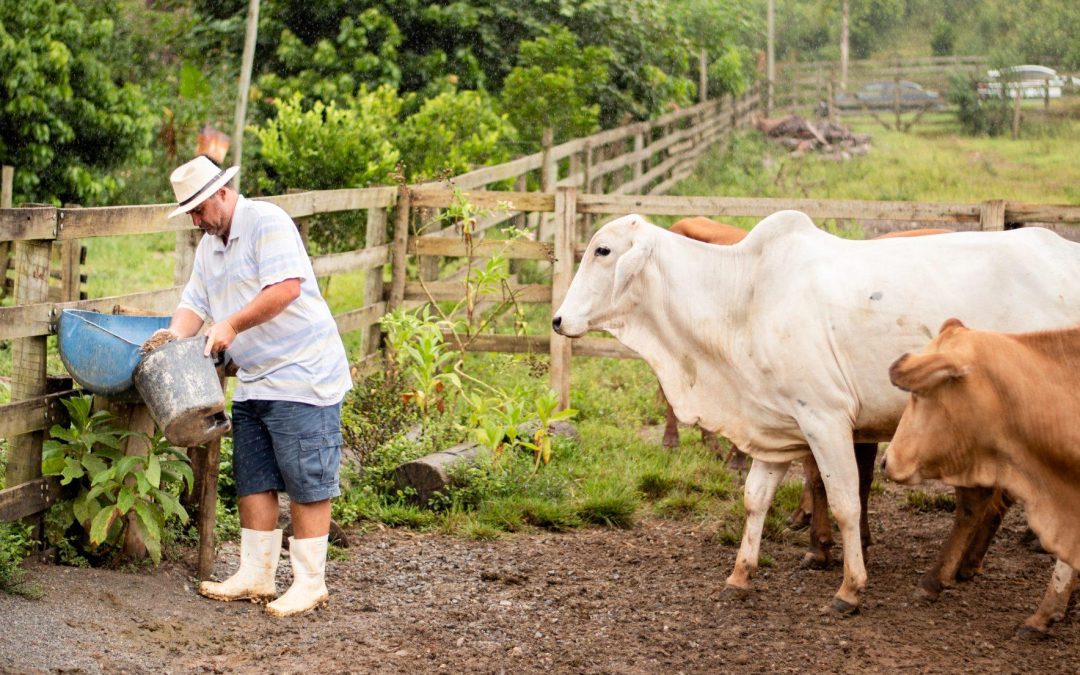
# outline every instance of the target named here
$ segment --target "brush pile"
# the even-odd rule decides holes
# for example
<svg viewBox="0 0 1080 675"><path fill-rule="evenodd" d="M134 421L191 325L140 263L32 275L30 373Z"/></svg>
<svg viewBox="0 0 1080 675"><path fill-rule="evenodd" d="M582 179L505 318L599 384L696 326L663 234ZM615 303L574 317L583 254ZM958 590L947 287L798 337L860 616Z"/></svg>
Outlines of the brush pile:
<svg viewBox="0 0 1080 675"><path fill-rule="evenodd" d="M855 156L866 154L870 147L870 136L866 134L854 134L846 127L838 123L825 120L812 122L795 114L784 118L767 118L756 116L753 120L754 125L769 138L789 149L792 156L800 156L812 152L816 152L829 159L845 160Z"/></svg>

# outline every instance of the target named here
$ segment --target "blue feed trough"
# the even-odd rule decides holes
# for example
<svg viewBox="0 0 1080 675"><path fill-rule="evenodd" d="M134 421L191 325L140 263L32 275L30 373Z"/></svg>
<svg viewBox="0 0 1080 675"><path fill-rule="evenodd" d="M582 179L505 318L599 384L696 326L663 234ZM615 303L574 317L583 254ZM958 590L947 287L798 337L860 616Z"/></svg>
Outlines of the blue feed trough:
<svg viewBox="0 0 1080 675"><path fill-rule="evenodd" d="M58 342L60 356L66 368L76 382L90 392L109 396L136 395L132 378L133 370L142 358L140 347L156 330L169 327L170 316L142 316L106 314L87 310L64 309L59 319Z"/></svg>

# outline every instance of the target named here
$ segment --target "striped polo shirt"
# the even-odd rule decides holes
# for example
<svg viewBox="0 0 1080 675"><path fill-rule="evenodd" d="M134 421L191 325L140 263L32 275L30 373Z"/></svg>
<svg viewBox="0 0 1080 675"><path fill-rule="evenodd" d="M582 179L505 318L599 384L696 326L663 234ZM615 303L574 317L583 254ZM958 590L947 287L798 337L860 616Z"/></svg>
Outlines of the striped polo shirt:
<svg viewBox="0 0 1080 675"><path fill-rule="evenodd" d="M250 303L264 287L292 278L301 279L301 295L273 319L238 334L227 351L239 368L233 400L286 400L322 406L337 403L352 386L349 364L334 319L318 288L311 264L295 224L281 208L268 202L253 201L240 196L235 207L227 244L218 236L204 234L197 248L191 277L184 289L179 306L193 311L205 321L220 322Z"/></svg>

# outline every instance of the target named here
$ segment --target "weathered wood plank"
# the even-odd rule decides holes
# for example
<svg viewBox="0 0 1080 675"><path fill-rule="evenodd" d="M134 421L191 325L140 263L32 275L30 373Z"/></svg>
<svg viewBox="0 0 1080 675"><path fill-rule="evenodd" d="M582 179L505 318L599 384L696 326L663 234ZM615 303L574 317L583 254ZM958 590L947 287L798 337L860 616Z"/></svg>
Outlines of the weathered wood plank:
<svg viewBox="0 0 1080 675"><path fill-rule="evenodd" d="M311 261L315 275L320 277L368 269L386 264L390 259L391 251L389 245L382 245L371 248L367 248L341 253L324 255L312 257Z"/></svg>
<svg viewBox="0 0 1080 675"><path fill-rule="evenodd" d="M1080 206L1029 204L1010 202L1005 203L1005 221L1010 223L1017 222L1062 223L1068 223L1080 225Z"/></svg>
<svg viewBox="0 0 1080 675"><path fill-rule="evenodd" d="M555 257L552 268L551 301L551 316L554 317L567 293L574 275L575 263L574 252L577 216L575 208L577 192L574 187L559 187L556 192L554 225ZM552 388L559 396L559 409L569 408L571 358L572 354L572 344L569 338L552 333L549 349L549 374Z"/></svg>
<svg viewBox="0 0 1080 675"><path fill-rule="evenodd" d="M501 164L482 168L453 177L451 181L460 189L473 189L485 186L491 183L516 177L524 174L529 171L540 168L542 161L542 153L536 153Z"/></svg>
<svg viewBox="0 0 1080 675"><path fill-rule="evenodd" d="M168 219L167 214L175 209L175 205L161 204L151 205L59 209L56 239L63 240L89 237L140 234L167 231L180 231L194 229L190 217L184 216Z"/></svg>
<svg viewBox="0 0 1080 675"><path fill-rule="evenodd" d="M0 491L0 522L9 522L40 513L46 510L60 499L63 493L59 476L45 476Z"/></svg>
<svg viewBox="0 0 1080 675"><path fill-rule="evenodd" d="M385 208L395 205L398 189L391 186L389 187L355 188L332 190L310 191L258 198L278 205L294 218L323 213L374 208Z"/></svg>
<svg viewBox="0 0 1080 675"><path fill-rule="evenodd" d="M7 438L21 434L48 429L54 423L65 418L66 414L62 407L60 400L77 393L74 389L0 405L0 437Z"/></svg>
<svg viewBox="0 0 1080 675"><path fill-rule="evenodd" d="M522 211L554 211L554 198L553 194L526 192L465 190L464 195L472 205L485 209L495 209L504 206L511 210ZM445 188L423 187L412 191L412 207L448 208L452 203L454 198L454 191Z"/></svg>
<svg viewBox="0 0 1080 675"><path fill-rule="evenodd" d="M373 209L368 212L368 218L365 236L367 249L374 249L384 245L387 237L386 227L388 214L386 209ZM379 266L369 270L365 277L364 304L367 306L382 302L385 285L384 280L384 266ZM364 336L362 350L363 355L371 355L378 351L381 341L381 332L378 325L372 325ZM388 260L392 253L388 248ZM385 313L385 304L382 309Z"/></svg>
<svg viewBox="0 0 1080 675"><path fill-rule="evenodd" d="M379 318L387 312L387 302L377 302L358 309L347 311L334 316L340 334L355 330L365 329L377 323Z"/></svg>
<svg viewBox="0 0 1080 675"><path fill-rule="evenodd" d="M843 200L826 200L770 198L698 197L581 194L578 198L578 211L585 213L623 213L634 212L646 214L736 216L765 216L784 209L797 209L805 212L813 218L841 218L887 220L910 220L924 222L978 222L980 209L979 204L964 204Z"/></svg>
<svg viewBox="0 0 1080 675"><path fill-rule="evenodd" d="M15 241L39 239L52 239L56 235L57 227L57 209L53 207L24 207L22 208L0 209L0 240L7 241Z"/></svg>
<svg viewBox="0 0 1080 675"><path fill-rule="evenodd" d="M138 307L147 311L170 314L179 301L183 285L170 288L75 302L55 303L37 303L0 308L0 339L9 339L49 335L53 331L61 310L68 308L85 309L109 313L116 306Z"/></svg>
<svg viewBox="0 0 1080 675"><path fill-rule="evenodd" d="M549 242L538 242L524 239L506 240L493 240L474 241L471 253L473 257L482 258L500 255L510 259L524 259L551 260L553 253L553 244ZM433 255L449 257L463 257L470 254L468 247L462 240L425 235L420 237L410 237L407 250L409 255Z"/></svg>
<svg viewBox="0 0 1080 675"><path fill-rule="evenodd" d="M400 306L403 300L407 269L407 246L409 239L409 231L412 195L411 191L406 186L400 186L394 212L394 219L392 255L392 277L387 310L391 311Z"/></svg>
<svg viewBox="0 0 1080 675"><path fill-rule="evenodd" d="M464 293L464 287L461 281L433 281L429 282L410 282L405 285L405 300L411 300L458 301L463 299ZM517 302L540 303L550 303L552 299L551 287L545 284L511 284L510 289L514 294ZM475 296L476 302L498 302L503 299L502 290L491 293L486 293Z"/></svg>

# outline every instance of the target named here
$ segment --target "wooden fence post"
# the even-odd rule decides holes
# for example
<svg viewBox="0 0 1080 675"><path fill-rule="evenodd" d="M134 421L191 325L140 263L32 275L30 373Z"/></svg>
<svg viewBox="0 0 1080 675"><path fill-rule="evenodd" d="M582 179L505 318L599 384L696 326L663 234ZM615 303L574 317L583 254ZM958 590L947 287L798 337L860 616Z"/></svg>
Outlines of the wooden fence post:
<svg viewBox="0 0 1080 675"><path fill-rule="evenodd" d="M1023 88L1020 82L1017 82L1017 87L1016 91L1012 122L1012 139L1014 140L1018 139L1020 134L1021 112L1021 104L1023 96Z"/></svg>
<svg viewBox="0 0 1080 675"><path fill-rule="evenodd" d="M635 153L639 152L645 148L645 136L641 129L640 123L639 122L638 132L634 134L634 143L633 147ZM632 163L632 177L634 181L638 179L644 174L643 165L643 161L639 160Z"/></svg>
<svg viewBox="0 0 1080 675"><path fill-rule="evenodd" d="M1001 231L1005 229L1005 200L989 200L980 203L980 229L986 231Z"/></svg>
<svg viewBox="0 0 1080 675"><path fill-rule="evenodd" d="M406 278L407 249L409 233L411 195L407 186L400 185L394 210L394 235L392 251L392 279L387 308L388 311L395 309L403 304Z"/></svg>
<svg viewBox="0 0 1080 675"><path fill-rule="evenodd" d="M540 191L546 193L550 193L555 190L555 186L557 182L557 163L553 160L551 151L554 137L552 127L542 129L542 155L540 173ZM551 217L541 211L539 215L539 224L537 234L537 241L543 241L550 239Z"/></svg>
<svg viewBox="0 0 1080 675"><path fill-rule="evenodd" d="M560 187L555 191L554 235L555 239L552 284L552 318L561 305L569 287L574 274L575 254L576 189L572 187ZM572 343L570 339L552 332L550 343L550 360L549 369L552 389L556 392L559 398L559 409L569 408L570 370L572 351Z"/></svg>
<svg viewBox="0 0 1080 675"><path fill-rule="evenodd" d="M47 240L26 240L15 244L16 274L14 289L14 305L24 305L47 302L51 243ZM45 395L47 387L46 367L47 349L47 339L45 335L12 340L12 367L11 400L16 401ZM41 454L44 437L43 430L11 437L9 444L6 485L11 488L41 476Z"/></svg>
<svg viewBox="0 0 1080 675"><path fill-rule="evenodd" d="M385 208L374 208L368 210L365 245L368 249L380 246L386 242L386 232L387 212ZM365 281L364 305L368 306L382 301L384 288L383 271L383 266L367 269ZM377 352L380 346L381 334L380 326L374 324L365 331L362 348L362 352L365 357L372 355Z"/></svg>
<svg viewBox="0 0 1080 675"><path fill-rule="evenodd" d="M195 228L178 231L176 235L174 270L174 285L181 285L186 284L191 275L194 263L195 252L203 233Z"/></svg>
<svg viewBox="0 0 1080 675"><path fill-rule="evenodd" d="M12 208L13 200L13 182L14 166L4 165L0 170L0 208ZM3 240L0 244L0 299L5 295L7 273L11 243Z"/></svg>

